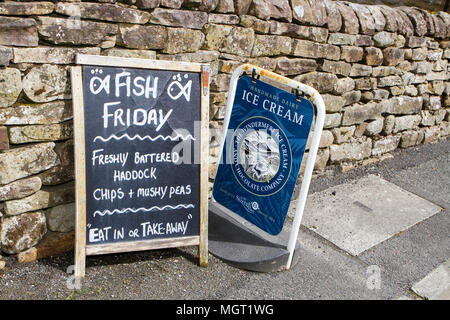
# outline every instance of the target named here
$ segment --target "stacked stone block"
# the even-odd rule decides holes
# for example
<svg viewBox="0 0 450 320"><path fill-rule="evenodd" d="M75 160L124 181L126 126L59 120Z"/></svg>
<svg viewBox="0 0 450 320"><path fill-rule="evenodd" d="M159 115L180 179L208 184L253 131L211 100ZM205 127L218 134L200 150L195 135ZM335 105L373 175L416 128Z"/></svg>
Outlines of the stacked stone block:
<svg viewBox="0 0 450 320"><path fill-rule="evenodd" d="M325 0L120 0L82 2L72 1L0 2L0 170L0 250L7 254L23 254L39 246L49 235L74 231L74 182L72 105L69 69L78 53L139 58L206 63L211 64L210 141L210 186L214 178L230 76L237 66L247 62L314 86L325 99L327 115L315 169L319 173L328 167L374 163L398 148L405 148L446 138L450 133L450 86L449 77L450 41L450 15L444 12L432 13L412 7L391 8L384 5L371 5ZM73 241L70 237L57 236L65 241Z"/></svg>

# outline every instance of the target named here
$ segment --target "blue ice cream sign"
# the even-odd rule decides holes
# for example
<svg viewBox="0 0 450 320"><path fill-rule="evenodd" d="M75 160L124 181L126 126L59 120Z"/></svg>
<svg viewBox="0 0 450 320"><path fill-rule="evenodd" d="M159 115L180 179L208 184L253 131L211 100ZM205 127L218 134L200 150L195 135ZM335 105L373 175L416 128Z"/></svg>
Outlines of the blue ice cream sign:
<svg viewBox="0 0 450 320"><path fill-rule="evenodd" d="M218 167L213 189L213 197L219 203L270 234L275 235L282 230L296 182L314 115L314 107L308 100L301 98L297 99L296 95L273 86L248 76L243 76L238 80L227 134L225 138L221 162Z"/></svg>

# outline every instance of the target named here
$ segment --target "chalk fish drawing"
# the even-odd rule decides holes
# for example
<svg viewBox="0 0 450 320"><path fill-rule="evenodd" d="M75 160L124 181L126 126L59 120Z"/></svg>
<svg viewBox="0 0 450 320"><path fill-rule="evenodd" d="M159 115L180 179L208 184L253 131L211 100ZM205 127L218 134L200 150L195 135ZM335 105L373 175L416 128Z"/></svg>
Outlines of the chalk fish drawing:
<svg viewBox="0 0 450 320"><path fill-rule="evenodd" d="M189 103L190 100L190 96L192 84L192 80L190 80L184 85L182 85L181 80L182 82L181 75L179 74L173 76L173 80L169 85L167 90L167 94L174 100L178 99L182 96L184 96ZM187 80L188 79L188 75L186 73L183 77Z"/></svg>

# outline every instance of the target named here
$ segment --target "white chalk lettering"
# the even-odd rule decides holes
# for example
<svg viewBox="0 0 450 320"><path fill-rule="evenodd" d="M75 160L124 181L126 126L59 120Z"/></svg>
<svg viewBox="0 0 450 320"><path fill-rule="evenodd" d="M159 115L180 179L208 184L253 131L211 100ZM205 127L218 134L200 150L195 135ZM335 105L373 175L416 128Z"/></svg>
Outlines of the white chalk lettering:
<svg viewBox="0 0 450 320"><path fill-rule="evenodd" d="M157 180L156 179L156 169L155 167L151 167L143 170L128 170L124 171L118 170L114 170L113 177L114 182L128 181L132 180L153 179Z"/></svg>
<svg viewBox="0 0 450 320"><path fill-rule="evenodd" d="M118 107L120 104L119 100L115 102L104 103L103 108L103 127L107 129L110 125L110 118L112 118L112 122L114 127L121 126L129 126L133 125L138 126L152 125L156 127L157 132L161 129L168 120L173 111L173 109L168 110L166 113L161 109L151 109L147 110L143 108L136 108L132 110L130 108L126 108ZM110 107L115 107L117 108L113 111L110 110Z"/></svg>
<svg viewBox="0 0 450 320"><path fill-rule="evenodd" d="M181 233L184 235L187 229L188 223L188 221L184 222L173 222L175 223L170 222L166 223L166 234L176 234Z"/></svg>
<svg viewBox="0 0 450 320"><path fill-rule="evenodd" d="M185 185L187 186L180 185L182 186L171 186L169 190L169 198L172 198L173 195L189 195L191 192L191 185Z"/></svg>
<svg viewBox="0 0 450 320"><path fill-rule="evenodd" d="M124 71L116 74L114 77L114 96L118 98L126 95L128 98L132 94L136 96L143 96L147 99L151 98L156 99L158 95L158 82L159 78L157 77L148 76L145 78L141 76L137 76L132 79L131 73ZM107 75L103 78L95 76L90 79L89 88L91 93L95 95L99 94L103 90L109 96L111 89L111 75Z"/></svg>
<svg viewBox="0 0 450 320"><path fill-rule="evenodd" d="M165 187L159 186L161 187L140 188L138 188L137 193L137 197L150 197L150 198L154 197L158 197L162 200L165 196L167 192L168 186L163 186Z"/></svg>
<svg viewBox="0 0 450 320"><path fill-rule="evenodd" d="M141 223L143 237L146 237L152 235L160 235L165 233L165 228L163 227L163 223L159 223L143 222L145 223Z"/></svg>
<svg viewBox="0 0 450 320"><path fill-rule="evenodd" d="M113 203L115 199L119 199L119 200L123 199L125 194L124 193L121 188L116 189L98 188L94 190L93 195L94 199L98 201L103 200L108 200Z"/></svg>
<svg viewBox="0 0 450 320"><path fill-rule="evenodd" d="M92 160L92 164L93 166L100 165L119 164L123 167L125 165L128 158L128 152L124 153L112 154L103 154L104 149L95 149L97 150L93 150Z"/></svg>
<svg viewBox="0 0 450 320"><path fill-rule="evenodd" d="M89 242L96 242L107 241L108 239L109 233L109 229L110 231L111 227L105 227L103 228L93 228L89 230Z"/></svg>
<svg viewBox="0 0 450 320"><path fill-rule="evenodd" d="M131 78L129 77L130 73L125 71L117 74L116 73L115 80L115 95L116 97L120 97L120 88L124 86L126 87L126 96L129 97L131 93L131 85L130 87ZM120 81L122 77L126 77L125 79L125 83Z"/></svg>
<svg viewBox="0 0 450 320"><path fill-rule="evenodd" d="M134 161L135 164L157 163L164 162L170 162L177 163L179 159L179 154L176 152L168 153L170 152L164 153L150 153L142 154L138 152L135 152Z"/></svg>

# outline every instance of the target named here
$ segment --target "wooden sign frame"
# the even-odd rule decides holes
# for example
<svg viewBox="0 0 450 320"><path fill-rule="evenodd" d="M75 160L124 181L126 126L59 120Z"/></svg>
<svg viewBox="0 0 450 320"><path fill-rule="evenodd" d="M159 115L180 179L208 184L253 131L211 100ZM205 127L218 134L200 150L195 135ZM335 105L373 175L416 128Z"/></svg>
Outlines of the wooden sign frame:
<svg viewBox="0 0 450 320"><path fill-rule="evenodd" d="M209 91L210 69L209 64L140 59L87 55L78 54L76 58L77 66L71 67L71 74L73 105L74 131L75 159L76 208L75 263L75 277L85 277L85 270L86 256L114 253L189 246L198 246L199 266L206 267L208 263L208 191L209 119ZM199 73L201 81L200 88L200 122L200 178L199 213L200 217L199 236L179 237L175 238L112 243L86 246L86 173L84 101L81 64L82 65L150 69L166 71L179 71Z"/></svg>

